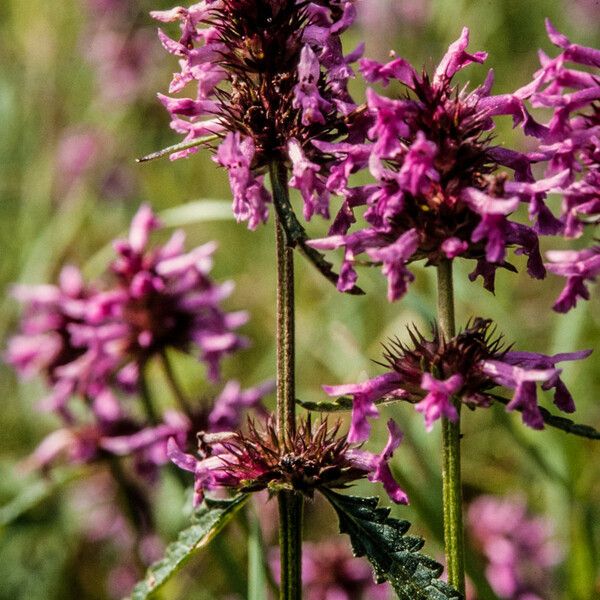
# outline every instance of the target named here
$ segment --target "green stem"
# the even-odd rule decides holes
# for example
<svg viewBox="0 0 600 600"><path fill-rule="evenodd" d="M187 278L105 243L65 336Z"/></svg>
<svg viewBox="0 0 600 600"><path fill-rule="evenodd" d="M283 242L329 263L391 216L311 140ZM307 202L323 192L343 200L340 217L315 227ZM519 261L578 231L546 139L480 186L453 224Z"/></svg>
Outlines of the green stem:
<svg viewBox="0 0 600 600"><path fill-rule="evenodd" d="M151 425L156 425L160 422L158 416L154 408L150 392L146 375L146 370L147 366L145 362L142 362L139 366L139 375L140 397L148 420Z"/></svg>
<svg viewBox="0 0 600 600"><path fill-rule="evenodd" d="M281 444L284 448L289 445L295 434L296 423L295 402L294 277L293 248L277 215L275 219L276 237L277 275L277 406L276 414L278 435ZM279 532L281 572L280 600L300 600L302 595L301 580L302 522L302 497L294 492L283 491L278 494L280 525ZM287 170L284 165L276 162L270 165L270 176L273 193L273 200L276 206L290 205L287 184Z"/></svg>
<svg viewBox="0 0 600 600"><path fill-rule="evenodd" d="M462 504L462 492L460 450L460 402L456 399L454 403L458 413L458 419L454 421L444 418L442 422L443 436L443 468L442 472L444 531L445 549L449 583L464 595L465 586L464 571L464 546ZM440 332L446 340L453 338L456 334L452 272L452 262L444 259L437 267L438 299L438 317Z"/></svg>
<svg viewBox="0 0 600 600"><path fill-rule="evenodd" d="M163 369L168 383L172 393L180 408L186 415L191 416L192 412L190 405L177 380L171 363L165 351L160 354Z"/></svg>

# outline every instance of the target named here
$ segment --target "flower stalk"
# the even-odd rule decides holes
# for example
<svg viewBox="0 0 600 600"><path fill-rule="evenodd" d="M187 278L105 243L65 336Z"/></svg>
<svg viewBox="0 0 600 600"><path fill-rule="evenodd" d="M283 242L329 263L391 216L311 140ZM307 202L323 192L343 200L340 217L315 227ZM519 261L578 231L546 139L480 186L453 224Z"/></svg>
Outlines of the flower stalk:
<svg viewBox="0 0 600 600"><path fill-rule="evenodd" d="M460 450L460 402L455 399L454 403L457 413L457 417L454 421L444 417L442 421L443 467L442 475L443 479L443 509L445 550L448 575L448 582L463 594L465 590L463 521L462 510L462 492ZM441 333L446 340L452 339L456 334L452 269L452 261L443 259L437 266L438 323Z"/></svg>
<svg viewBox="0 0 600 600"><path fill-rule="evenodd" d="M280 220L276 217L277 293L277 407L276 411L278 436L282 444L294 438L296 427L295 400L295 347L293 251ZM292 491L281 491L278 498L280 519L279 534L281 575L280 600L300 600L302 592L301 578L302 528L302 496ZM287 171L284 165L278 162L272 162L269 168L274 204L289 204L287 181Z"/></svg>

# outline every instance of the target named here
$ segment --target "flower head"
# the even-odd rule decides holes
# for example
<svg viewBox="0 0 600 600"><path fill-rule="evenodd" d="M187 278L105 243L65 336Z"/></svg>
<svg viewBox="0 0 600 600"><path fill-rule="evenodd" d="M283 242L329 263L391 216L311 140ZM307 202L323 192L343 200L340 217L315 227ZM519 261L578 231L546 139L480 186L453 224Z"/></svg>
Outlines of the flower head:
<svg viewBox="0 0 600 600"><path fill-rule="evenodd" d="M491 320L477 318L453 339L445 340L436 327L431 340L416 331L409 330L411 345L396 340L389 343L384 355L388 372L363 383L337 386L323 386L328 395L349 395L353 397L352 426L348 437L352 441L363 441L369 434L368 417L378 417L375 401L383 399L407 401L414 404L417 411L423 413L427 430L431 430L434 422L442 416L455 421L458 415L453 402L460 401L470 408L490 406L494 400L493 388L501 386L514 390L514 396L507 406L508 410L521 410L526 425L538 429L543 428L543 418L537 403L536 383L540 382L544 390L554 389L554 402L559 409L569 413L575 410L573 400L560 377L561 370L555 366L560 362L585 358L592 351L584 351L550 356L534 353L512 351L504 348L501 337L495 337Z"/></svg>
<svg viewBox="0 0 600 600"><path fill-rule="evenodd" d="M468 508L468 521L470 533L476 545L480 548L488 562L486 569L486 576L493 590L500 598L514 600L540 600L545 597L552 578L550 569L560 561L561 555L560 549L552 539L552 525L548 519L541 517L533 517L528 514L526 504L520 498L506 498L502 499L490 496L480 496Z"/></svg>
<svg viewBox="0 0 600 600"><path fill-rule="evenodd" d="M525 194L519 195L519 185L533 184L530 162L525 155L493 144L494 116L511 115L515 123L524 123L526 133L536 132L539 127L527 112L521 99L514 95L490 96L493 77L491 70L484 84L469 93L452 83L453 75L471 63L482 63L487 56L484 52L467 53L469 31L465 28L458 40L451 45L433 74L419 73L403 58L395 58L387 64L365 59L361 61L361 71L368 82L380 82L386 85L393 79L403 86L405 94L397 100L384 97L369 88L367 92L368 114L371 120L368 142L350 150L347 144L331 144L324 149L338 157L339 164L327 183L329 189L343 195L346 201L329 237L311 242L312 247L323 249L344 248L344 267L337 286L342 290L353 284L356 277L353 266L356 255L363 253L382 265L388 280L388 299L394 300L403 296L412 277L407 267L409 262L424 258L430 266L459 256L477 260L477 267L472 276L483 275L486 287L493 289L494 271L500 267L514 269L506 261L506 247L512 247L528 256L528 269L531 276L541 278L545 273L539 253L536 231L509 218L522 201L531 202ZM367 166L375 182L351 189L348 185L348 175ZM368 226L350 233L347 228L354 222L353 209L362 205L367 206L364 216ZM548 185L529 193L539 200L547 192ZM516 182L512 182L500 168L514 170Z"/></svg>
<svg viewBox="0 0 600 600"><path fill-rule="evenodd" d="M114 287L96 295L89 301L87 323L74 329L74 336L91 345L98 344L115 365L120 365L119 381L130 387L136 383L140 366L151 357L165 352L168 347L191 353L198 347L201 360L207 364L209 379L218 379L220 361L226 355L244 346L247 342L233 331L248 320L245 312L225 313L218 304L232 292L232 282L217 284L209 277L215 243L206 244L186 253L184 249L185 235L178 230L164 246L149 247L150 232L159 226L159 222L148 205L143 205L133 219L128 239L115 242L114 246L118 256L111 266L116 282Z"/></svg>
<svg viewBox="0 0 600 600"><path fill-rule="evenodd" d="M353 448L345 438L338 436L339 423L330 428L325 420L314 428L310 421L302 422L291 440L283 442L278 438L274 423L269 419L261 429L252 421L248 421L248 433L224 432L213 434L202 432L198 434L198 458L183 452L175 440L169 440L169 457L181 468L195 473L195 504L201 503L205 493L222 487L244 492L251 492L266 489L272 492L283 489L293 490L311 497L319 487L345 488L350 482L366 477L382 483L394 502L407 503L407 497L394 480L387 464L401 440L401 434L394 422L390 420L388 442L381 454L376 455L358 448Z"/></svg>
<svg viewBox="0 0 600 600"><path fill-rule="evenodd" d="M190 7L152 12L153 17L163 22L180 21L181 37L175 41L159 30L160 38L166 50L180 58L181 72L174 75L170 90L177 93L193 81L197 88L193 98L175 98L158 95L173 117L171 126L189 141L212 135L222 139L214 159L228 171L234 199L234 214L238 220L247 220L252 230L267 219L270 196L263 184L263 174L274 161L295 167L300 154L319 166L329 162L311 142L316 139L327 142L349 133L352 127L350 114L357 108L347 90L347 81L353 74L350 64L362 53L360 49L347 56L343 55L340 35L355 19L355 9L351 0L328 0L316 3L297 0L206 0ZM300 188L306 201L305 216L309 219L315 211L328 217L328 192L316 206L308 206L315 188L325 192L324 175L318 173L310 189L305 179ZM293 155L287 148L292 139L301 151ZM171 155L177 158L195 152L196 147Z"/></svg>

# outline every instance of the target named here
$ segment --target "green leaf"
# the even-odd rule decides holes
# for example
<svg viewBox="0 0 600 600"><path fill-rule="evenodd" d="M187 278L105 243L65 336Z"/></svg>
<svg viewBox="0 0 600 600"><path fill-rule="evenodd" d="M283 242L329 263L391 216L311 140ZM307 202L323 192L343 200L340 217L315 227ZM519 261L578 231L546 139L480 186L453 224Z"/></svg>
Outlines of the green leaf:
<svg viewBox="0 0 600 600"><path fill-rule="evenodd" d="M378 582L388 581L392 585L400 600L457 600L462 598L461 594L439 578L444 568L434 560L419 552L425 542L422 538L406 534L410 526L410 522L389 517L390 508L378 507L378 498L372 497L366 498L339 494L323 487L321 491L332 505L339 518L340 532L349 534L355 556L366 556L371 563Z"/></svg>
<svg viewBox="0 0 600 600"><path fill-rule="evenodd" d="M12 500L0 507L0 526L4 526L8 525L39 504L48 498L62 486L76 478L80 472L78 471L68 471L64 472L56 470L53 480L39 480L32 483L19 492Z"/></svg>
<svg viewBox="0 0 600 600"><path fill-rule="evenodd" d="M217 134L178 143L147 155L136 159L136 162L140 163L147 162L164 157L173 153L188 149L194 148L199 146L219 139L219 135Z"/></svg>
<svg viewBox="0 0 600 600"><path fill-rule="evenodd" d="M260 523L257 517L253 515L249 523L248 542L248 587L247 600L263 600L265 596L267 588L267 567L265 555L265 551L260 527Z"/></svg>
<svg viewBox="0 0 600 600"><path fill-rule="evenodd" d="M218 220L233 220L234 216L231 206L231 202L224 200L207 199L194 201L179 205L175 207L163 210L159 213L159 217L164 226L169 227L179 227L202 222L206 222Z"/></svg>
<svg viewBox="0 0 600 600"><path fill-rule="evenodd" d="M314 402L297 399L296 403L306 410L317 412L338 412L352 410L353 406L353 399L348 396L342 396L330 401ZM373 401L377 405L383 405L406 401L399 398L388 396Z"/></svg>
<svg viewBox="0 0 600 600"><path fill-rule="evenodd" d="M568 418L553 414L544 407L538 406L545 424L563 431L580 437L584 437L589 439L600 440L600 432L591 426L583 424L578 424ZM510 400L501 396L493 394L488 394L498 402L506 406L509 404ZM522 411L518 407L516 411Z"/></svg>
<svg viewBox="0 0 600 600"><path fill-rule="evenodd" d="M188 528L180 532L178 539L167 547L165 557L149 567L145 579L137 584L132 593L131 600L142 600L149 598L180 570L185 563L199 550L208 545L213 538L217 535L249 498L249 495L243 494L229 500L206 500L193 515L193 524Z"/></svg>

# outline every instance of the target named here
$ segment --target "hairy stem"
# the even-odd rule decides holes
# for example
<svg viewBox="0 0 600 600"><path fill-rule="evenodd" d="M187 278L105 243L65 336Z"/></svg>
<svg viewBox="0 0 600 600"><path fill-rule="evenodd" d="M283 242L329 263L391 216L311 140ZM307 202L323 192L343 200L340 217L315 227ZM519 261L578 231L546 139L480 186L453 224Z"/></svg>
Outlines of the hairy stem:
<svg viewBox="0 0 600 600"><path fill-rule="evenodd" d="M443 435L443 509L445 550L449 583L464 595L464 546L462 504L462 492L460 450L460 402L455 399L455 405L459 416L455 422L445 418L442 423ZM452 265L451 261L445 260L437 266L438 300L438 318L440 330L446 341L455 336L456 332L455 322Z"/></svg>
<svg viewBox="0 0 600 600"><path fill-rule="evenodd" d="M296 424L295 403L294 285L293 250L280 220L276 216L277 294L277 428L279 439L286 446L294 436ZM284 491L279 493L279 504L280 526L279 531L281 575L280 600L300 600L302 592L301 587L302 517L302 498L297 493ZM276 206L289 205L287 181L287 171L284 165L274 162L270 167L270 176L273 193L273 200Z"/></svg>

